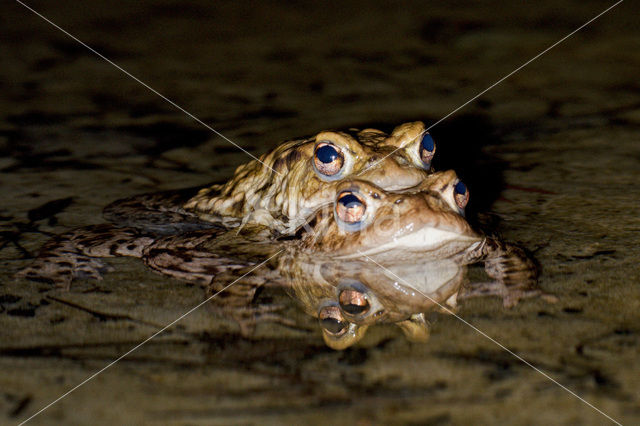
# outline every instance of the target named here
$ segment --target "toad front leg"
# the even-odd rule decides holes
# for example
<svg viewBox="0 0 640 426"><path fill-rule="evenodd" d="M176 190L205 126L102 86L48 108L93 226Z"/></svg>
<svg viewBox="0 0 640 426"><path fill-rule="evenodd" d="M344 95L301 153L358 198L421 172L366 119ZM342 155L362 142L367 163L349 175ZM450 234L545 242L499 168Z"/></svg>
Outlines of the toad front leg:
<svg viewBox="0 0 640 426"><path fill-rule="evenodd" d="M542 292L538 285L539 267L530 255L521 247L493 238L485 238L480 245L470 253L470 259L474 261L484 261L485 271L493 281L467 284L461 291L458 297L459 300L479 296L497 296L502 298L505 307L514 307L520 299L540 296L547 301L552 303L557 300L555 296Z"/></svg>

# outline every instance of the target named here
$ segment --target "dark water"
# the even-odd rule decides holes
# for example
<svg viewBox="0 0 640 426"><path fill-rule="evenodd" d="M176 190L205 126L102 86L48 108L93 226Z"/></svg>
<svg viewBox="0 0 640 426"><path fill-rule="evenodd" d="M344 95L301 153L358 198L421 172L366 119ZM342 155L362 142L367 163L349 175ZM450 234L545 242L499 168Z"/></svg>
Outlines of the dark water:
<svg viewBox="0 0 640 426"><path fill-rule="evenodd" d="M640 297L638 257L640 150L639 41L632 3L626 2L431 130L439 148L438 169L455 168L472 190L472 220L532 250L543 268L540 285L560 298L555 305L532 299L506 311L497 299L471 300L462 304L459 315L621 423L640 422ZM101 281L77 282L69 292L11 278L52 234L101 221L100 210L112 200L137 193L192 186L226 178L249 157L16 3L3 5L0 136L0 265L0 415L7 424L23 420L203 300L202 289L154 274L133 259L113 259L114 270ZM329 128L372 126L386 129L417 118L432 124L610 5L605 2L468 3L336 2L328 5L302 2L246 4L151 2L29 2L31 6L250 152L259 155L283 140ZM317 330L303 331L270 324L260 325L251 340L238 337L234 324L201 308L33 420L45 424L162 424L345 423L370 424L601 424L609 420L454 317L434 314L431 339L425 344L411 344L393 327L372 328L360 344L343 352L326 348Z"/></svg>

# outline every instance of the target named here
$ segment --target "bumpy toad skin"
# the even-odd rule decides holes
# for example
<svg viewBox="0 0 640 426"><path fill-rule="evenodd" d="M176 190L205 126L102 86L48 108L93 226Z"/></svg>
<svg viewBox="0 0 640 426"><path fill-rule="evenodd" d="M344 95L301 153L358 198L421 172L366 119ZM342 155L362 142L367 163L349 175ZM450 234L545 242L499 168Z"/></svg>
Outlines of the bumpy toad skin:
<svg viewBox="0 0 640 426"><path fill-rule="evenodd" d="M343 221L336 215L328 215L318 212L317 232L309 233L302 241L309 250L329 252L338 259L352 259L367 256L378 262L404 262L407 256L413 257L416 253L427 254L430 260L444 259L475 248L483 241L482 236L472 229L462 214L463 209L453 205L454 187L459 181L454 171L433 174L417 186L402 192L390 192L368 182L359 180L346 181L337 186L336 193L355 194L366 207L362 218L355 227ZM334 210L338 208L338 199L334 204Z"/></svg>
<svg viewBox="0 0 640 426"><path fill-rule="evenodd" d="M422 146L425 126L421 121L399 125L390 135L375 129L321 132L313 137L285 142L259 158L238 167L233 176L226 184L217 184L200 189L196 194L188 191L171 191L155 194L147 194L115 202L105 209L105 217L114 223L146 229L170 233L181 224L193 229L194 223L206 228L206 223L222 223L228 227L251 223L264 225L283 233L289 233L303 223L318 207L331 202L337 181L352 177L369 181L387 190L400 190L418 185L431 171L431 162L436 146L426 152ZM318 159L318 149L329 145L339 156L340 167L327 175ZM426 138L433 144L431 137L427 134Z"/></svg>

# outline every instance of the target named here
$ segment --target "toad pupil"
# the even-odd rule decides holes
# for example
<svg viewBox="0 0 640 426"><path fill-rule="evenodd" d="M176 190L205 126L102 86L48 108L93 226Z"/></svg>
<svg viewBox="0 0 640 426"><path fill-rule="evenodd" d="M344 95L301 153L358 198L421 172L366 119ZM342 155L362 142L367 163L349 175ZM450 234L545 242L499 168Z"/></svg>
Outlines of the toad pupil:
<svg viewBox="0 0 640 426"><path fill-rule="evenodd" d="M423 136L422 143L422 148L428 152L432 152L435 148L435 144L432 137L431 137L428 133Z"/></svg>
<svg viewBox="0 0 640 426"><path fill-rule="evenodd" d="M342 197L341 197L339 201L342 205L348 209L352 209L360 207L362 203L359 198L352 194L348 194Z"/></svg>
<svg viewBox="0 0 640 426"><path fill-rule="evenodd" d="M325 145L317 149L316 154L318 159L323 163L328 164L334 162L338 157L338 153L336 149L330 145Z"/></svg>

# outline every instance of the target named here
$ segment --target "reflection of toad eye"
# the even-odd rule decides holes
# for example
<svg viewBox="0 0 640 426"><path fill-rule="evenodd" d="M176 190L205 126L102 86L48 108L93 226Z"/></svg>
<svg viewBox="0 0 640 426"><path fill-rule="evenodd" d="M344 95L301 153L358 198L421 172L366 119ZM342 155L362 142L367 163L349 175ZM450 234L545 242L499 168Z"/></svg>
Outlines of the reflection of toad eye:
<svg viewBox="0 0 640 426"><path fill-rule="evenodd" d="M321 309L318 315L321 327L330 334L334 336L339 336L343 334L347 331L349 323L343 318L339 308L336 306L326 306Z"/></svg>
<svg viewBox="0 0 640 426"><path fill-rule="evenodd" d="M455 201L458 207L462 209L467 205L469 198L469 192L466 186L463 182L459 181L454 188L454 195Z"/></svg>
<svg viewBox="0 0 640 426"><path fill-rule="evenodd" d="M435 153L436 148L435 143L433 139L429 133L425 133L422 138L419 149L420 157L426 168L429 168L432 160Z"/></svg>
<svg viewBox="0 0 640 426"><path fill-rule="evenodd" d="M367 299L363 293L359 291L351 289L346 289L341 291L338 298L341 307L347 314L356 315L360 315L367 312L370 308L370 305Z"/></svg>
<svg viewBox="0 0 640 426"><path fill-rule="evenodd" d="M314 154L314 163L318 172L326 176L332 176L338 173L342 169L344 162L344 157L339 148L331 144L322 142L317 145Z"/></svg>
<svg viewBox="0 0 640 426"><path fill-rule="evenodd" d="M338 217L343 221L347 223L356 223L360 221L364 215L366 208L365 202L356 195L348 190L339 195L336 206L336 212Z"/></svg>

